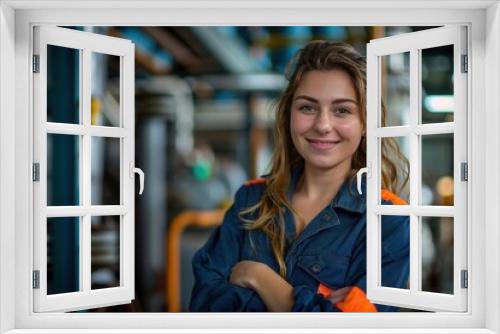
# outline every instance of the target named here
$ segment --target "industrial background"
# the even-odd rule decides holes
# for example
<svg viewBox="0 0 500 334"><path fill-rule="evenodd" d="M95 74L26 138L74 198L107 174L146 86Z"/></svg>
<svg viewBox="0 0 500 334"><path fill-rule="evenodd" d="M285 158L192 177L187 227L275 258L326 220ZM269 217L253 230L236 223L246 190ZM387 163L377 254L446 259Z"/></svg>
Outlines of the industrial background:
<svg viewBox="0 0 500 334"><path fill-rule="evenodd" d="M292 55L311 39L324 39L349 42L365 56L366 45L371 39L424 29L432 27L357 27L323 26L264 27L260 26L178 27L68 27L76 29L128 39L135 44L136 100L135 117L136 163L146 174L144 195L136 197L135 241L136 297L132 304L89 310L103 312L169 312L187 311L193 280L190 262L194 253L204 243L215 226L219 224L237 189L246 180L266 173L272 150L273 103L287 84L283 74ZM48 51L48 122L78 123L79 107L79 51L50 45ZM453 50L450 46L425 50L422 54L422 123L453 121ZM430 218L422 221L423 245L423 290L451 294L453 289L453 221L445 218ZM56 221L72 218L51 218L48 223L48 294L78 291L78 220L62 225ZM423 200L430 205L453 205L453 135L427 136L422 142L422 182ZM48 205L78 205L78 144L72 136L50 135L48 142ZM118 57L94 53L92 60L92 125L120 126L120 61ZM92 219L92 289L119 286L119 217L109 216ZM120 200L120 139L93 137L91 153L92 175L92 204L117 204ZM405 113L409 107L409 56L401 54L388 57L381 63L384 72L383 95L389 110L388 125L406 124ZM404 153L408 155L407 144L403 140L399 142Z"/></svg>

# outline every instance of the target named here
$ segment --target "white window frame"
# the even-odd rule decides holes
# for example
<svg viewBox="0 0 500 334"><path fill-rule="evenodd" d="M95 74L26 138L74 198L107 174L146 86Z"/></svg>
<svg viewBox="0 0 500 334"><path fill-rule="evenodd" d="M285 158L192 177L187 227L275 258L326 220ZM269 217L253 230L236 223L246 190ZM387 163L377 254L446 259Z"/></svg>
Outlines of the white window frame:
<svg viewBox="0 0 500 334"><path fill-rule="evenodd" d="M39 164L39 180L33 184L34 238L34 246L33 269L39 272L39 288L33 290L34 294L34 312L59 311L72 311L128 303L134 298L134 171L135 150L134 145L135 106L134 69L134 44L128 40L57 27L47 26L36 26L34 30L33 47L34 54L39 56L39 73L33 74L33 95L34 162ZM49 44L78 51L80 68L79 74L80 84L79 124L47 122L47 49ZM79 291L47 295L47 220L54 217L79 217ZM79 203L71 206L47 206L47 134L61 134L78 136ZM115 127L92 125L90 108L92 84L91 71L92 54L96 52L119 57L120 69L120 95L119 126ZM91 289L91 217L112 215L119 217L118 233L119 237L119 286L102 289ZM115 138L120 141L120 162L120 202L116 205L96 205L91 203L91 151L94 138Z"/></svg>
<svg viewBox="0 0 500 334"><path fill-rule="evenodd" d="M37 1L5 0L0 3L0 280L0 333L45 333L49 332L80 333L116 333L123 329L130 333L158 332L151 328L162 329L164 333L185 332L219 333L224 332L265 332L301 332L308 333L347 332L382 333L393 332L434 333L500 333L500 265L498 261L500 253L500 180L499 176L500 118L497 112L500 108L500 7L497 1L365 1L361 0L290 2L275 1L257 2L243 0L230 2L186 0L182 2L138 1ZM469 204L468 256L471 260L469 280L468 313L404 314L206 314L33 314L32 309L31 270L30 260L33 211L29 200L32 196L31 167L32 143L32 96L30 47L31 27L36 24L87 25L313 25L421 25L468 24L471 30L471 92L469 98L471 110L468 116L469 150Z"/></svg>
<svg viewBox="0 0 500 334"><path fill-rule="evenodd" d="M442 27L435 28L373 40L367 45L367 162L368 168L367 197L367 294L369 299L378 304L385 304L431 311L452 311L463 312L467 310L467 289L461 286L462 270L467 270L467 180L461 180L461 163L467 163L467 83L469 72L462 71L462 55L467 55L467 26L450 25ZM422 124L421 119L422 89L421 66L422 50L448 45L453 46L453 88L454 110L453 121L449 122ZM422 231L420 217L433 217L452 217L453 227L453 292L450 294L422 291ZM449 134L453 135L454 206L421 205L422 174L421 137L429 134ZM382 286L381 226L383 215L401 215L409 217L409 289L402 289ZM396 126L381 126L381 86L382 78L381 61L382 57L404 53L409 54L409 98L408 123ZM407 205L381 205L381 161L380 140L387 138L406 138L409 143L409 201Z"/></svg>

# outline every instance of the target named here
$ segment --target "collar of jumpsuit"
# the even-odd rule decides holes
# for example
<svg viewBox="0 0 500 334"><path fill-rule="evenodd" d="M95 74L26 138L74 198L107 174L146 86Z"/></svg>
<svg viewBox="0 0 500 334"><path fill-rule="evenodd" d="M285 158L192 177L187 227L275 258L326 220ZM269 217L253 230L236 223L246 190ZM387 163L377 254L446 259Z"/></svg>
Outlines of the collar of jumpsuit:
<svg viewBox="0 0 500 334"><path fill-rule="evenodd" d="M336 210L341 209L348 212L363 214L366 212L366 176L361 177L361 184L362 194L358 194L356 180L353 181L347 180L343 183L338 192L331 202L315 216L302 232L297 241L308 238L324 229L339 225L353 223L345 220L339 220ZM287 243L292 244L296 231L292 213L287 209L285 214L286 232ZM287 198L291 201L292 195L303 172L303 164L292 170L291 181L287 193Z"/></svg>

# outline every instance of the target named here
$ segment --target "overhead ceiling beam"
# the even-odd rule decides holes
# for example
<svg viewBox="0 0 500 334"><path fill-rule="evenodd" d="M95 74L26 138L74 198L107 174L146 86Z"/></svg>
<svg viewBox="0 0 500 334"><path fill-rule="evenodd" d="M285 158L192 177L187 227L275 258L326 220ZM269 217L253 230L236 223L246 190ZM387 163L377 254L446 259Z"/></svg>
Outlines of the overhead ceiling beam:
<svg viewBox="0 0 500 334"><path fill-rule="evenodd" d="M203 61L198 57L178 39L169 32L166 28L160 27L148 27L150 26L142 28L143 31L148 34L157 42L160 47L172 55L178 63L185 67L191 73L195 72L199 72L202 67L203 69Z"/></svg>
<svg viewBox="0 0 500 334"><path fill-rule="evenodd" d="M238 39L222 33L213 27L193 26L191 30L210 52L221 65L230 73L240 74L260 72L263 71L261 67L252 57L247 47Z"/></svg>

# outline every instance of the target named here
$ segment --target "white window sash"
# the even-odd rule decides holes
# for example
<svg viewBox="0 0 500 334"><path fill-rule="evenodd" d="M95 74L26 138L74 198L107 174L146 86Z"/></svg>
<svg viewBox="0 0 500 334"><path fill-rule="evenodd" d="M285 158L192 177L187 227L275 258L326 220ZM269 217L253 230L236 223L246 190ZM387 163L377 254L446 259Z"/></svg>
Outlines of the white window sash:
<svg viewBox="0 0 500 334"><path fill-rule="evenodd" d="M33 290L33 303L35 312L57 311L71 311L127 303L134 298L134 177L130 170L134 163L134 45L127 40L51 26L34 27L34 54L40 55L40 73L33 73L34 89L34 161L40 163L40 181L33 184L34 200L34 259L33 270L40 270L40 288ZM68 124L47 122L47 45L53 45L80 50L80 124ZM80 217L79 228L79 267L80 289L76 292L47 295L47 219L51 217ZM79 161L79 205L71 206L47 206L47 134L59 134L76 135L79 139L78 157ZM97 52L120 57L120 68L121 127L92 126L90 116L91 80L91 52ZM120 287L91 290L91 216L120 215L120 257ZM91 205L91 136L120 138L120 205Z"/></svg>
<svg viewBox="0 0 500 334"><path fill-rule="evenodd" d="M467 117L467 73L461 73L461 55L466 53L466 28L458 25L432 29L373 40L367 46L367 83L368 89L367 104L367 163L370 169L367 187L367 295L372 302L402 307L434 311L454 311L465 312L467 308L467 289L461 288L461 270L467 270L467 215L467 183L461 180L461 163L467 161L466 121ZM454 97L455 101L454 122L434 124L419 124L421 97L420 91L421 81L419 64L420 50L445 45L454 45ZM453 217L454 250L454 295L421 291L421 233L418 220L420 216ZM454 206L447 207L418 205L421 195L421 162L419 136L426 134L454 133ZM397 126L380 128L378 122L380 110L380 72L379 65L380 57L405 52L410 52L410 124L406 126ZM410 262L409 289L399 289L381 286L381 244L380 215L410 215ZM408 136L410 144L410 205L394 206L379 205L381 184L379 142L382 137Z"/></svg>

